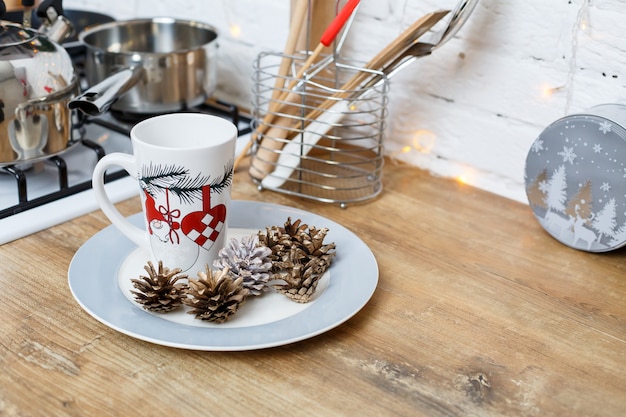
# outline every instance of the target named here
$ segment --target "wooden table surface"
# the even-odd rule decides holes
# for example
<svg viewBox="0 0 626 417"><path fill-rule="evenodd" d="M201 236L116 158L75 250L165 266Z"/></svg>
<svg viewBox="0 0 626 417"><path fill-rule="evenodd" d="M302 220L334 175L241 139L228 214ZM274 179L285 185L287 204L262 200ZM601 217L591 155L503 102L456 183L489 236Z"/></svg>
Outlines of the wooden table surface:
<svg viewBox="0 0 626 417"><path fill-rule="evenodd" d="M281 347L241 352L207 352L170 348L134 339L99 323L80 308L68 289L67 270L73 255L84 242L110 223L99 211L0 247L0 416L170 416L174 415L239 416L614 416L626 416L626 267L624 250L601 254L580 252L560 244L544 232L527 206L398 164L385 165L384 193L373 201L344 209L256 189L243 170L236 175L233 198L279 203L315 212L352 229L372 250L379 264L379 284L369 303L345 324L314 338ZM139 211L138 198L118 205L126 216Z"/></svg>

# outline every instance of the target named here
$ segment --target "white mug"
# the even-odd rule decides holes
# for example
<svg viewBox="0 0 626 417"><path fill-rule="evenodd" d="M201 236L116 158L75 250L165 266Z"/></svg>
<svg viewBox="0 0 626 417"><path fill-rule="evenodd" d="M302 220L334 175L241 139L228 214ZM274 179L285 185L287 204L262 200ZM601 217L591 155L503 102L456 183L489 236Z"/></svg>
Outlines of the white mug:
<svg viewBox="0 0 626 417"><path fill-rule="evenodd" d="M225 246L228 213L232 183L237 127L229 121L216 116L194 113L174 113L150 118L140 122L131 129L132 155L121 153L113 153L106 155L97 163L93 173L93 189L100 208L113 224L128 238L151 254L153 262L163 261L163 265L171 269L178 268L193 275L211 265L218 255L219 250ZM134 226L118 211L107 196L104 186L104 175L107 167L120 166L138 181L145 223L145 230Z"/></svg>

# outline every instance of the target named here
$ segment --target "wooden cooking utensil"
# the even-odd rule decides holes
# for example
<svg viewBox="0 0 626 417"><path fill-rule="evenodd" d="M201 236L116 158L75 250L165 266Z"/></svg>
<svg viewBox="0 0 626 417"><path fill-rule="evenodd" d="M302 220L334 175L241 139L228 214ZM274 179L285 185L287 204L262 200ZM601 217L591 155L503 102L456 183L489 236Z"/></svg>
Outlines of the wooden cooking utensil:
<svg viewBox="0 0 626 417"><path fill-rule="evenodd" d="M364 68L370 70L380 70L402 53L409 46L434 26L438 22L449 13L449 10L441 10L426 15L416 21L400 35L384 48L373 58L366 64ZM304 120L315 120L325 110L329 108L339 100L347 97L361 86L365 82L372 76L369 72L361 71L347 81L344 85L340 87L338 92L321 103L318 107L307 114Z"/></svg>
<svg viewBox="0 0 626 417"><path fill-rule="evenodd" d="M257 139L258 135L265 133L278 113L293 107L293 103L300 95L292 91L301 80L305 73L317 59L323 50L327 47L331 45L337 35L354 11L361 0L348 0L348 1L327 28L320 39L320 43L308 58L285 90L276 100L270 101L266 115L253 134L252 133L251 139L235 162L234 168L236 169L238 165L248 151L252 144ZM280 121L281 124L285 124L285 121ZM262 148L258 148L263 152Z"/></svg>
<svg viewBox="0 0 626 417"><path fill-rule="evenodd" d="M342 0L310 0L310 6L305 24L301 26L297 44L296 45L296 51L310 51L314 50L327 27L335 18L339 10L338 3ZM293 3L298 0L291 0L292 4L292 8L296 8Z"/></svg>
<svg viewBox="0 0 626 417"><path fill-rule="evenodd" d="M309 0L294 0L295 7L293 12L288 36L283 53L283 57L276 77L275 83L270 103L278 99L284 86L287 73L292 62L292 57L299 40L307 13L309 4ZM234 170L236 170L241 161L247 156L252 144L256 139L256 135L252 134L250 140L246 145L244 149L237 157L234 162Z"/></svg>
<svg viewBox="0 0 626 417"><path fill-rule="evenodd" d="M331 44L358 4L361 0L349 0L331 23L323 34L317 47L307 59L288 86L281 94L277 100L270 102L269 108L265 117L257 129L257 134L263 134L276 115L276 113L279 113L286 104L292 102L289 98L291 92L298 83L301 82L302 78L305 73L317 59L323 50Z"/></svg>
<svg viewBox="0 0 626 417"><path fill-rule="evenodd" d="M272 100L277 100L286 80L286 75L292 62L292 57L294 53L301 34L301 29L304 24L308 9L309 0L295 0L295 8L292 17L290 29L283 53L283 55L276 79L272 95Z"/></svg>
<svg viewBox="0 0 626 417"><path fill-rule="evenodd" d="M257 155L253 158L249 173L255 179L261 180L274 169L279 155L278 150L298 133L297 127L305 121L315 120L323 113L339 101L346 98L352 94L366 81L373 75L365 71L360 71L340 87L338 92L328 98L305 116L297 118L281 117L268 131L266 135L270 140L257 150ZM443 18L449 11L443 10L428 14L417 20L390 43L365 65L364 69L379 70L396 57ZM291 104L294 109L296 104Z"/></svg>

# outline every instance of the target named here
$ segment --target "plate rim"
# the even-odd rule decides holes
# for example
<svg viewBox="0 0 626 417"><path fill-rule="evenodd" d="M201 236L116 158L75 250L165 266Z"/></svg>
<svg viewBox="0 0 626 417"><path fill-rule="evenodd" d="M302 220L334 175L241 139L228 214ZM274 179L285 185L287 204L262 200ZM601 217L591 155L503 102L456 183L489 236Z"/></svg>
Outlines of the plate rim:
<svg viewBox="0 0 626 417"><path fill-rule="evenodd" d="M296 314L277 321L255 326L218 329L177 324L161 318L140 308L128 300L118 286L118 272L124 260L138 247L119 232L115 226L110 225L99 231L81 245L71 260L68 270L68 282L72 295L81 308L98 321L110 328L134 338L155 344L176 348L209 351L237 351L261 349L285 345L311 338L337 327L356 315L369 301L377 288L379 276L378 264L370 248L355 234L344 226L323 216L308 211L279 204L244 200L232 200L228 218L229 228L255 228L261 230L274 224L259 225L267 216L275 216L277 225L282 225L288 217L296 216L312 226L329 228L327 239L337 244L337 255L332 264L329 286L311 306ZM100 298L109 295L116 308L111 310L103 304L106 300L92 299L85 295L98 290ZM233 341L243 337L247 331L258 340L237 343ZM139 226L142 222L141 212L128 217ZM212 336L229 342L206 342L206 338ZM94 263L91 274L84 274L89 261ZM101 250L111 250L114 252L93 257ZM336 304L339 300L344 301L348 297L348 305ZM157 328L163 331L163 335L155 335ZM249 216L250 212L260 216ZM301 328L293 329L296 324Z"/></svg>

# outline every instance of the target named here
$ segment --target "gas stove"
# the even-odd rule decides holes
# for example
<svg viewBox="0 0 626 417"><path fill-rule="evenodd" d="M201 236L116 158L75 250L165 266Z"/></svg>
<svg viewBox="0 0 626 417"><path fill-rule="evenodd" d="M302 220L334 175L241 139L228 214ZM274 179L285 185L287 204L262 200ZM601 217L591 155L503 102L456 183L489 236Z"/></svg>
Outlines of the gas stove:
<svg viewBox="0 0 626 417"><path fill-rule="evenodd" d="M76 143L60 154L26 164L0 167L0 245L64 222L98 209L97 203L91 187L91 176L96 163L104 155L113 152L132 153L129 131L140 119L132 115L109 112L99 117L79 117L75 125L73 133ZM250 136L250 127L249 118L242 116L236 106L218 101L210 100L196 108L184 110L217 115L233 121L238 127L237 155L242 151ZM138 185L126 172L120 169L107 171L107 191L112 201L116 203L138 195Z"/></svg>

